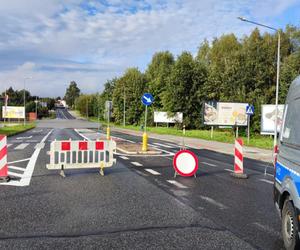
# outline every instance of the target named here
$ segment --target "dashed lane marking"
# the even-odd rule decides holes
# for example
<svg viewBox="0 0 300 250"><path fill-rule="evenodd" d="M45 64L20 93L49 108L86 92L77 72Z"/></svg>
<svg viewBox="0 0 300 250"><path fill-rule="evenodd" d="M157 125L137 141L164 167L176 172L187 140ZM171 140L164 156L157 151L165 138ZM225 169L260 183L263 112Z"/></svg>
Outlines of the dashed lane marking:
<svg viewBox="0 0 300 250"><path fill-rule="evenodd" d="M11 164L21 162L28 161L31 159L29 158L25 158L27 159L16 160L16 161L9 162L6 164Z"/></svg>
<svg viewBox="0 0 300 250"><path fill-rule="evenodd" d="M132 162L130 163L136 166L143 166L141 163L137 162Z"/></svg>
<svg viewBox="0 0 300 250"><path fill-rule="evenodd" d="M129 158L125 156L118 156L124 160L128 160Z"/></svg>
<svg viewBox="0 0 300 250"><path fill-rule="evenodd" d="M167 180L167 182L176 186L179 188L188 188L188 187L174 180Z"/></svg>
<svg viewBox="0 0 300 250"><path fill-rule="evenodd" d="M235 172L233 170L229 169L223 169L226 171L231 172Z"/></svg>
<svg viewBox="0 0 300 250"><path fill-rule="evenodd" d="M17 147L13 148L16 150L21 150L26 148L29 144L30 143L23 143L21 145L20 143Z"/></svg>
<svg viewBox="0 0 300 250"><path fill-rule="evenodd" d="M7 148L8 148L14 144L7 144Z"/></svg>
<svg viewBox="0 0 300 250"><path fill-rule="evenodd" d="M37 140L28 140L25 142L32 143L37 143L39 141Z"/></svg>
<svg viewBox="0 0 300 250"><path fill-rule="evenodd" d="M162 175L160 173L154 170L150 169L146 169L144 170L154 175Z"/></svg>
<svg viewBox="0 0 300 250"><path fill-rule="evenodd" d="M272 184L273 186L274 182L264 179L258 179L262 182L266 182L264 183Z"/></svg>
<svg viewBox="0 0 300 250"><path fill-rule="evenodd" d="M29 136L27 137L21 137L15 138L18 140L31 139L32 137L33 136Z"/></svg>
<svg viewBox="0 0 300 250"><path fill-rule="evenodd" d="M204 196L200 195L199 197L203 200L215 206L216 206L221 209L228 209L228 207L217 201L209 197Z"/></svg>
<svg viewBox="0 0 300 250"><path fill-rule="evenodd" d="M217 165L206 162L201 162L201 163L209 166L216 167Z"/></svg>

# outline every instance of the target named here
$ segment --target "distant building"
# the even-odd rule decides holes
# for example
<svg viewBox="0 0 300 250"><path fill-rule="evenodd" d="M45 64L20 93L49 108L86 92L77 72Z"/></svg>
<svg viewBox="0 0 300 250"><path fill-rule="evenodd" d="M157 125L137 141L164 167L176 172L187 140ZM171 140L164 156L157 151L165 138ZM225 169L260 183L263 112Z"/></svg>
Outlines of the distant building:
<svg viewBox="0 0 300 250"><path fill-rule="evenodd" d="M61 107L68 108L68 105L67 105L65 100L57 100L56 104L54 105L57 107Z"/></svg>

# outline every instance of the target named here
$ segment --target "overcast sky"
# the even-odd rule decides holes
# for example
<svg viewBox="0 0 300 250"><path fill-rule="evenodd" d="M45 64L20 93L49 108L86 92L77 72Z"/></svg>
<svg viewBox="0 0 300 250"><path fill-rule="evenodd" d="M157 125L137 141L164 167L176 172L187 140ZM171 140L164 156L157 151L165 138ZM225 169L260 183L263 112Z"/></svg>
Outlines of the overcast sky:
<svg viewBox="0 0 300 250"><path fill-rule="evenodd" d="M122 74L127 67L136 67L144 71L156 51L168 50L177 55L186 50L195 54L200 43L206 38L210 40L223 34L234 33L239 37L250 33L254 26L240 21L235 17L243 16L249 19L280 28L284 28L287 24L300 25L300 0L266 0L262 1L242 0L150 0L139 1L129 0L124 1L118 0L105 1L101 0L80 1L75 0L0 0L0 92L11 86L17 89L23 89L24 76L33 78L26 80L26 87L33 95L48 96L63 96L67 85L73 80L77 82L83 93L94 93L102 90L106 80ZM268 31L261 28L262 32Z"/></svg>

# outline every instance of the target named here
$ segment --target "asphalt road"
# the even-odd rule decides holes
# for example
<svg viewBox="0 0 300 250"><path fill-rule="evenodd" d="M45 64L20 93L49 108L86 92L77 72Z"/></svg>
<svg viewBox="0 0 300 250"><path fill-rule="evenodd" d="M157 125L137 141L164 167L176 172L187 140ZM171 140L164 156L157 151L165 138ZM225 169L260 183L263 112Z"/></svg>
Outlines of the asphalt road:
<svg viewBox="0 0 300 250"><path fill-rule="evenodd" d="M130 156L117 152L117 165L105 170L105 176L100 176L97 169L66 170L67 178L62 178L56 170L48 171L45 166L49 161L50 142L54 140L70 139L77 140L98 138L103 135L96 132L97 125L83 121L69 120L65 110L60 119L40 122L37 128L8 139L8 150L9 172L14 179L6 185L0 185L0 204L1 210L0 249L175 249L283 249L283 244L280 232L280 222L272 201L272 175L270 170L264 175L266 163L250 160L245 160L245 170L250 178L246 180L234 179L229 175L233 168L233 161L232 157L207 150L190 149L198 156L200 165L196 178L175 177L172 165L173 156L181 147L165 141L150 139L149 144L165 151L162 156ZM140 137L118 133L113 133L117 142L123 139L134 142L142 141Z"/></svg>

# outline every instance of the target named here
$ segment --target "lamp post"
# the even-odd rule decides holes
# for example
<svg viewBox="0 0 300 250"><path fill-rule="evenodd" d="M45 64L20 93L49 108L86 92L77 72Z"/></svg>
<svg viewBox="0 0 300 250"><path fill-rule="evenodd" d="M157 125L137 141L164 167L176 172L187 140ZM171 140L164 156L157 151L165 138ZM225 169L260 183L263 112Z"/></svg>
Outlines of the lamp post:
<svg viewBox="0 0 300 250"><path fill-rule="evenodd" d="M26 80L28 79L32 79L32 77L24 77L24 92L23 90L24 94L23 92L24 96L23 94L24 104L24 127L26 124L26 99L25 88Z"/></svg>
<svg viewBox="0 0 300 250"><path fill-rule="evenodd" d="M123 92L124 96L122 97L124 97L123 102L123 127L125 127L126 123L126 97L125 86L125 82L123 85Z"/></svg>
<svg viewBox="0 0 300 250"><path fill-rule="evenodd" d="M275 117L274 134L274 148L277 144L277 132L278 114L278 102L279 88L279 84L280 66L280 33L279 29L259 23L252 21L246 19L242 17L238 17L239 20L250 23L260 26L276 31L278 35L277 55L277 68L276 85L276 89L275 106L276 110L275 111Z"/></svg>

